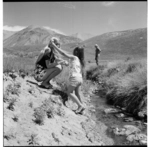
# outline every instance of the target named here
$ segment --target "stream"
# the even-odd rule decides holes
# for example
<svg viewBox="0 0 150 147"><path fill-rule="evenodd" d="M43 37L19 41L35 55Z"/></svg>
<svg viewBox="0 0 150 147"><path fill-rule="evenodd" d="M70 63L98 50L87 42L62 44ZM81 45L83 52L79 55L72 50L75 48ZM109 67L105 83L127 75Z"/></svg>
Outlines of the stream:
<svg viewBox="0 0 150 147"><path fill-rule="evenodd" d="M99 92L96 93L92 93L94 94L90 95L90 101L93 106L94 106L95 110L96 111L92 112L92 118L96 123L97 127L99 126L100 122L105 124L108 128L107 127L106 133L109 138L113 139L114 143L113 145L139 145L139 143L135 142L130 142L126 140L126 136L122 135L115 135L111 130L112 127L119 127L119 128L124 126L125 125L131 125L136 127L140 129L143 134L147 135L147 126L144 125L144 122L137 120L133 117L133 121L129 122L125 122L124 118L128 116L125 115L125 117L116 117L114 113L109 113L107 114L103 111L110 108L116 108L111 105L109 105L106 103L106 99L102 97L100 97L101 93ZM131 116L130 117L131 119Z"/></svg>

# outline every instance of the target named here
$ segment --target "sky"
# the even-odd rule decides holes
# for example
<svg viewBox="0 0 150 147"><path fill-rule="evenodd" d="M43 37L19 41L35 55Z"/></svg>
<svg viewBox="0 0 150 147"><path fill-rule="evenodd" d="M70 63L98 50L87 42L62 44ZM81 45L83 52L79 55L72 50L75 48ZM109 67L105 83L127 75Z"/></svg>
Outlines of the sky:
<svg viewBox="0 0 150 147"><path fill-rule="evenodd" d="M20 30L30 25L42 26L46 27L63 34L68 35L79 33L86 33L94 35L100 35L107 32L119 31L126 30L130 29L143 28L147 27L147 2L138 1L134 1L130 2L131 1L122 2L117 1L113 2L109 1L105 2L96 1L94 2L90 1L84 2L86 1L80 2L44 2L3 2L3 29L7 30L16 31Z"/></svg>

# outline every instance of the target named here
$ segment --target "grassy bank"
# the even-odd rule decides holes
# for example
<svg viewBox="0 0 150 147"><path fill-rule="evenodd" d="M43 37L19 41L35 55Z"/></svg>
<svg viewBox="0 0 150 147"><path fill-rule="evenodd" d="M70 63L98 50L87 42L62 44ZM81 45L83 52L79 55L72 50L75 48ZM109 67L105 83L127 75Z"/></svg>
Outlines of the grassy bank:
<svg viewBox="0 0 150 147"><path fill-rule="evenodd" d="M134 60L128 59L124 61L114 61L99 65L98 67L96 66L89 67L87 70L87 79L89 79L93 81L98 82L104 95L105 95L108 103L111 104L119 106L124 107L128 112L136 114L140 111L147 106L147 61L145 60Z"/></svg>
<svg viewBox="0 0 150 147"><path fill-rule="evenodd" d="M13 57L4 57L3 60L3 72L8 72L14 70L18 72L19 70L23 70L24 72L32 74L31 73L33 72L34 68L34 61L35 63L34 59L27 58L23 57L24 58L20 57L16 57L12 56Z"/></svg>
<svg viewBox="0 0 150 147"><path fill-rule="evenodd" d="M147 61L145 60L135 60L128 59L124 60L120 60L109 62L103 62L98 66L97 66L93 64L92 66L86 67L86 78L96 82L99 83L100 88L103 93L106 97L108 103L111 104L123 107L125 107L128 112L135 113L135 114L147 106ZM24 71L32 74L34 69L34 65L35 59L28 58L22 57L24 58L18 57L4 57L3 62L3 72L12 71L13 69L17 71L21 70L25 70ZM66 92L67 88L69 72L68 73L68 68L64 66L62 71L58 76L53 79L60 85L63 92ZM87 91L88 91L89 87L89 83L85 80L81 88Z"/></svg>

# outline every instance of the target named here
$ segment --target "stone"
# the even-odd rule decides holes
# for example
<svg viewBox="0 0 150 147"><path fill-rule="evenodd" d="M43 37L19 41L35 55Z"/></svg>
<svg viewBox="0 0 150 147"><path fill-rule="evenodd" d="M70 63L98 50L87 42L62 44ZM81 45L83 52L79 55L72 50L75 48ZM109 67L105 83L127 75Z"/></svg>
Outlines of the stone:
<svg viewBox="0 0 150 147"><path fill-rule="evenodd" d="M139 133L141 130L136 127L132 125L125 125L124 127L126 130L125 135L126 133L126 137L127 136L134 133Z"/></svg>
<svg viewBox="0 0 150 147"><path fill-rule="evenodd" d="M139 141L140 145L147 145L147 140L141 140Z"/></svg>
<svg viewBox="0 0 150 147"><path fill-rule="evenodd" d="M133 120L133 118L131 117L127 117L129 118L124 118L124 121L127 122L132 122Z"/></svg>
<svg viewBox="0 0 150 147"><path fill-rule="evenodd" d="M114 129L118 127L117 125L114 125L109 128Z"/></svg>
<svg viewBox="0 0 150 147"><path fill-rule="evenodd" d="M144 134L137 134L138 138L138 140L147 140L147 136Z"/></svg>
<svg viewBox="0 0 150 147"><path fill-rule="evenodd" d="M138 112L138 116L141 118L144 118L145 116L143 112Z"/></svg>
<svg viewBox="0 0 150 147"><path fill-rule="evenodd" d="M133 134L129 135L126 139L131 142L136 141L137 141L141 144L139 145L146 145L147 143L147 136L144 134Z"/></svg>
<svg viewBox="0 0 150 147"><path fill-rule="evenodd" d="M104 110L105 114L116 113L120 111L118 110L113 108L109 108Z"/></svg>
<svg viewBox="0 0 150 147"><path fill-rule="evenodd" d="M116 114L114 115L118 118L122 118L126 116L122 113L118 114Z"/></svg>
<svg viewBox="0 0 150 147"><path fill-rule="evenodd" d="M138 125L142 124L141 123L141 121L133 121Z"/></svg>
<svg viewBox="0 0 150 147"><path fill-rule="evenodd" d="M132 135L129 135L126 139L131 142L135 141L133 140L138 140L137 136L134 134L130 134Z"/></svg>
<svg viewBox="0 0 150 147"><path fill-rule="evenodd" d="M125 133L126 129L122 128L117 128L113 129L114 134L117 135L125 135Z"/></svg>

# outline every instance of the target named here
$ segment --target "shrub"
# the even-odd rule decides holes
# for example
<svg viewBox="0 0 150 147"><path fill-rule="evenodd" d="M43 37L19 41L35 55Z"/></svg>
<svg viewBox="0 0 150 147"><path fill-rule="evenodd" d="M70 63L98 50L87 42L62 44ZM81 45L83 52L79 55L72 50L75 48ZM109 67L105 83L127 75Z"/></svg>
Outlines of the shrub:
<svg viewBox="0 0 150 147"><path fill-rule="evenodd" d="M61 111L60 109L59 111L60 107L58 104L58 107L50 96L50 98L45 100L44 100L42 105L39 107L34 109L34 115L35 119L34 122L40 125L43 125L44 124L44 120L47 114L48 119L49 118L53 118L54 116L54 114L62 115L64 114L61 114L60 110Z"/></svg>
<svg viewBox="0 0 150 147"><path fill-rule="evenodd" d="M30 102L29 104L29 108L30 106L32 109L33 105L33 102Z"/></svg>
<svg viewBox="0 0 150 147"><path fill-rule="evenodd" d="M14 129L11 128L9 131L5 132L4 133L4 138L8 140L13 139L15 139L16 134L15 133Z"/></svg>
<svg viewBox="0 0 150 147"><path fill-rule="evenodd" d="M24 70L27 74L27 72L32 73L34 69L34 64L33 59L26 58L16 57L5 57L3 60L3 70L4 74L5 72L9 73L7 72L12 72L14 70L17 72L19 72L19 70Z"/></svg>
<svg viewBox="0 0 150 147"><path fill-rule="evenodd" d="M19 82L18 82L14 84L14 87L19 88L21 87L21 83Z"/></svg>
<svg viewBox="0 0 150 147"><path fill-rule="evenodd" d="M18 122L18 116L16 115L13 116L15 117L11 118L16 122Z"/></svg>
<svg viewBox="0 0 150 147"><path fill-rule="evenodd" d="M8 95L9 94L5 93L3 95L3 102L8 102L9 100Z"/></svg>
<svg viewBox="0 0 150 147"><path fill-rule="evenodd" d="M65 116L65 112L63 108L62 107L58 107L56 110L56 114L59 116Z"/></svg>
<svg viewBox="0 0 150 147"><path fill-rule="evenodd" d="M111 85L106 96L108 102L114 103L116 105L120 105L127 108L126 109L126 110L133 113L137 113L141 109L146 106L147 102L146 98L147 94L147 78L146 73L147 73L145 69L137 71L125 75L125 76L122 77L116 76L112 78L107 81L107 85Z"/></svg>
<svg viewBox="0 0 150 147"><path fill-rule="evenodd" d="M13 111L14 109L14 107L16 100L17 99L14 98L10 99L8 107L7 106L8 109Z"/></svg>
<svg viewBox="0 0 150 147"><path fill-rule="evenodd" d="M50 98L45 100L43 103L43 105L41 105L41 109L42 107L46 113L48 118L53 118L55 114L60 116L64 116L65 114L65 112L63 108L62 109L62 105L58 100L54 100L51 96Z"/></svg>
<svg viewBox="0 0 150 147"><path fill-rule="evenodd" d="M35 119L34 122L40 125L43 125L44 123L45 115L46 117L45 113L44 109L43 109L40 107L36 108L34 110L34 115Z"/></svg>
<svg viewBox="0 0 150 147"><path fill-rule="evenodd" d="M51 108L53 107L48 108L48 110L46 112L48 118L53 118L54 116L53 111L55 111Z"/></svg>
<svg viewBox="0 0 150 147"><path fill-rule="evenodd" d="M27 141L29 145L31 145L35 146L39 145L38 142L37 134L31 134L30 139Z"/></svg>
<svg viewBox="0 0 150 147"><path fill-rule="evenodd" d="M89 72L90 78L94 81L102 81L102 82L99 87L105 91L105 95L109 104L117 105L123 107L125 107L127 111L136 114L147 105L147 65L146 60L128 60L128 62L120 61L116 61L110 62L106 64L105 65L103 69L98 67L96 67L89 69L88 74Z"/></svg>
<svg viewBox="0 0 150 147"><path fill-rule="evenodd" d="M19 97L20 90L18 89L18 85L15 84L11 85L13 84L9 84L7 87L6 92L9 93L13 94L14 95L18 95Z"/></svg>

